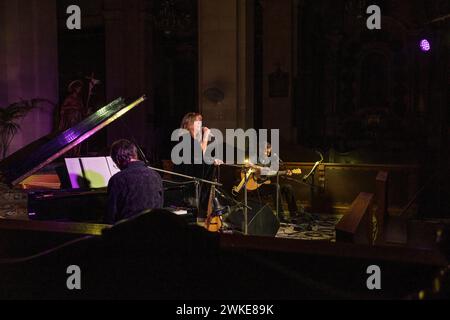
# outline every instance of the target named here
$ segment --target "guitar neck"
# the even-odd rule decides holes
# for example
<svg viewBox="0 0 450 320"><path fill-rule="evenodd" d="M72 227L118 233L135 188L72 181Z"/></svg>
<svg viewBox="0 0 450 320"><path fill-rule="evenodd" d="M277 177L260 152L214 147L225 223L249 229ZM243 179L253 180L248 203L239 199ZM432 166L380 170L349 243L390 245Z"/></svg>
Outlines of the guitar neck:
<svg viewBox="0 0 450 320"><path fill-rule="evenodd" d="M253 170L249 170L246 175L241 181L238 186L234 187L234 191L237 192L239 192L242 188L244 186L246 179L247 181L253 172Z"/></svg>
<svg viewBox="0 0 450 320"><path fill-rule="evenodd" d="M208 218L211 214L213 210L213 200L215 196L215 185L212 185L210 191L208 202L207 214Z"/></svg>
<svg viewBox="0 0 450 320"><path fill-rule="evenodd" d="M274 177L278 175L279 176L294 174L300 174L300 170L299 172L296 171L301 169L294 169L292 170L281 170L279 171L275 174L270 176L270 177Z"/></svg>

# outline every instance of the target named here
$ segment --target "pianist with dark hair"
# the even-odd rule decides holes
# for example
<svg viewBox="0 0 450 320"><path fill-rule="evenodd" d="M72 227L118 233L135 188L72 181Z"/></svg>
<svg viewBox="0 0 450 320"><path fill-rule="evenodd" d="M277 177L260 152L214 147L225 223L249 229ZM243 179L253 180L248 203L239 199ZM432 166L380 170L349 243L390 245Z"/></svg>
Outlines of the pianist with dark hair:
<svg viewBox="0 0 450 320"><path fill-rule="evenodd" d="M111 157L121 171L113 176L108 183L108 208L103 222L110 224L114 224L121 220L129 218L147 209L153 209L162 208L163 204L163 189L162 180L159 174L145 165L144 162L139 160L136 146L131 142L127 140L120 140L113 143L111 150Z"/></svg>

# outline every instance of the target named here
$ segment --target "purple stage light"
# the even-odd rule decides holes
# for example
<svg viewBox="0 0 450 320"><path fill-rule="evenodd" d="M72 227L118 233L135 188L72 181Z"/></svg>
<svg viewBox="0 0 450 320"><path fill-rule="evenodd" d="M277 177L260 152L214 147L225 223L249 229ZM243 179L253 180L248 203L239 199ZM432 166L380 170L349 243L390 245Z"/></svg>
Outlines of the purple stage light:
<svg viewBox="0 0 450 320"><path fill-rule="evenodd" d="M428 40L424 39L420 41L420 47L423 52L427 52L430 51L431 47L431 46Z"/></svg>

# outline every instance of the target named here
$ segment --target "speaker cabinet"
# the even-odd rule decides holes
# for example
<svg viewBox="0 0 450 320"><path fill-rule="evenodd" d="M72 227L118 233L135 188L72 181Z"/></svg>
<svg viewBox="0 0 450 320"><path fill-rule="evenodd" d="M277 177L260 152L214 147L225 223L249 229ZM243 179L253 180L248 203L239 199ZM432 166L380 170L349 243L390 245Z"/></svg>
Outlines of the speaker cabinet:
<svg viewBox="0 0 450 320"><path fill-rule="evenodd" d="M248 234L250 235L267 236L274 237L277 233L280 227L280 223L278 219L273 212L271 208L267 205L262 206L259 202L252 201L248 201L248 206L252 208L248 210ZM240 231L244 232L245 228L244 222L245 222L243 209L237 209L239 210L234 210L225 218L225 222L229 223L236 229Z"/></svg>

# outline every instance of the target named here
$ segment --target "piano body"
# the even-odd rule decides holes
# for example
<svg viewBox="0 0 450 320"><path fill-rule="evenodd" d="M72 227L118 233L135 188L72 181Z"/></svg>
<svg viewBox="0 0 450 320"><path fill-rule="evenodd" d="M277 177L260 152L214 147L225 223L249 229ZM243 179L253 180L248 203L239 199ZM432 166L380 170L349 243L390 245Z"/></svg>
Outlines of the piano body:
<svg viewBox="0 0 450 320"><path fill-rule="evenodd" d="M0 172L2 183L6 184L9 188L20 189L27 193L27 209L29 219L34 220L68 221L83 222L101 222L107 206L107 193L106 188L90 190L86 189L70 189L65 177L67 173L64 162L60 164L53 162L57 159L61 159L66 152L78 145L120 117L140 104L145 100L145 95L130 104L125 103L124 99L119 98L108 104L73 127L63 132L46 136L28 145L0 162Z"/></svg>

